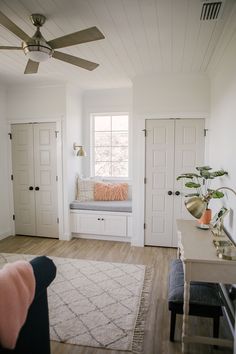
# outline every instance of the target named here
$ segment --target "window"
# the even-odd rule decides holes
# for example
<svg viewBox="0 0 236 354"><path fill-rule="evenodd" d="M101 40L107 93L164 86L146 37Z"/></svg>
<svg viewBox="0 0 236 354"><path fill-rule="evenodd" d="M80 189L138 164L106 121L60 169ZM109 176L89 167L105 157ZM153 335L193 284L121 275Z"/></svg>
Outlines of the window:
<svg viewBox="0 0 236 354"><path fill-rule="evenodd" d="M129 169L128 164L129 147L128 146L129 138L128 134L129 120L128 114L114 114L102 115L94 114L92 117L92 137L93 141L92 162L92 174L96 176L111 177L128 177L129 173L128 172Z"/></svg>

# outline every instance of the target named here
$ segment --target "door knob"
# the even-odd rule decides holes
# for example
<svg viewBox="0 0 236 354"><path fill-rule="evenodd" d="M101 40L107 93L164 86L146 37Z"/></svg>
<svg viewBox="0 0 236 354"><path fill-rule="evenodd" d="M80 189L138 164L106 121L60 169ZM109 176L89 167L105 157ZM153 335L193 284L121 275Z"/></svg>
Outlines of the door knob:
<svg viewBox="0 0 236 354"><path fill-rule="evenodd" d="M40 188L37 186L36 188L35 186L35 190L38 191Z"/></svg>
<svg viewBox="0 0 236 354"><path fill-rule="evenodd" d="M176 196L179 196L180 194L179 190L178 192L177 190L175 193Z"/></svg>
<svg viewBox="0 0 236 354"><path fill-rule="evenodd" d="M172 195L173 194L172 191L168 191L168 193L167 191L168 195Z"/></svg>
<svg viewBox="0 0 236 354"><path fill-rule="evenodd" d="M30 185L29 190L33 190L34 189L32 185L31 187Z"/></svg>

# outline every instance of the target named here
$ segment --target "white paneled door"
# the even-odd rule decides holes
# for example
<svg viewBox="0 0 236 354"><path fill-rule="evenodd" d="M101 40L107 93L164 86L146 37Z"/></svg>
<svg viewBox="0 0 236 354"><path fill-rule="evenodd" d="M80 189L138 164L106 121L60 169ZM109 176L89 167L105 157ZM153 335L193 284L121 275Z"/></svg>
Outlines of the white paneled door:
<svg viewBox="0 0 236 354"><path fill-rule="evenodd" d="M37 123L33 124L12 124L12 148L14 205L15 215L15 234L51 237L58 238L58 214L57 191L56 141L55 131L56 129L55 123Z"/></svg>
<svg viewBox="0 0 236 354"><path fill-rule="evenodd" d="M145 194L146 194L145 217L145 245L177 247L177 235L175 221L178 218L191 218L184 206L184 196L186 193L182 181L177 183L176 178L179 174L190 171L194 171L196 166L202 165L204 161L204 119L162 119L158 120L146 120L146 175L145 179L146 185Z"/></svg>
<svg viewBox="0 0 236 354"><path fill-rule="evenodd" d="M35 222L35 208L34 185L34 157L33 142L32 125L28 124L21 124L17 125L13 125L11 130L13 139L12 140L12 152L13 174L14 211L15 213L15 228L18 234L32 235L36 235Z"/></svg>

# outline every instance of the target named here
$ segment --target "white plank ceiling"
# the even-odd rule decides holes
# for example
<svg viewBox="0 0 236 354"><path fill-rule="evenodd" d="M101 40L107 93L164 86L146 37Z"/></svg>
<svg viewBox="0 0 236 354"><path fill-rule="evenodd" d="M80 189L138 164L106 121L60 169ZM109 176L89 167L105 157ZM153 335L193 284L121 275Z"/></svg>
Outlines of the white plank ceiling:
<svg viewBox="0 0 236 354"><path fill-rule="evenodd" d="M19 83L54 80L73 82L84 88L104 88L130 86L135 76L156 73L210 73L221 59L227 45L236 31L236 0L225 0L223 9L218 20L200 21L202 0L0 0L0 10L27 33L32 36L36 28L30 23L29 16L33 13L42 13L48 18L42 29L42 35L48 40L96 25L106 35L104 40L79 45L59 50L61 51L99 63L99 67L92 72L52 59L40 64L39 74L23 75L27 59L22 51L0 51L0 80L11 83L15 82ZM10 45L17 46L21 45L21 40L0 25L0 45Z"/></svg>

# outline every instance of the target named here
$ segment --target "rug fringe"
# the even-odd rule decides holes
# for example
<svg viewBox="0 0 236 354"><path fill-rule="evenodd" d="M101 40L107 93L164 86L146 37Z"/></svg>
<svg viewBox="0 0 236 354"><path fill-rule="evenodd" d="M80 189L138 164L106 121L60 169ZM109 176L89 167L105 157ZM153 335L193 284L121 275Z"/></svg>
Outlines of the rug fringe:
<svg viewBox="0 0 236 354"><path fill-rule="evenodd" d="M140 302L139 313L138 313L135 327L133 336L132 347L132 353L139 354L143 353L143 346L144 336L145 326L147 315L148 310L150 302L149 300L151 292L153 274L154 268L150 266L147 266L145 272L143 287Z"/></svg>

